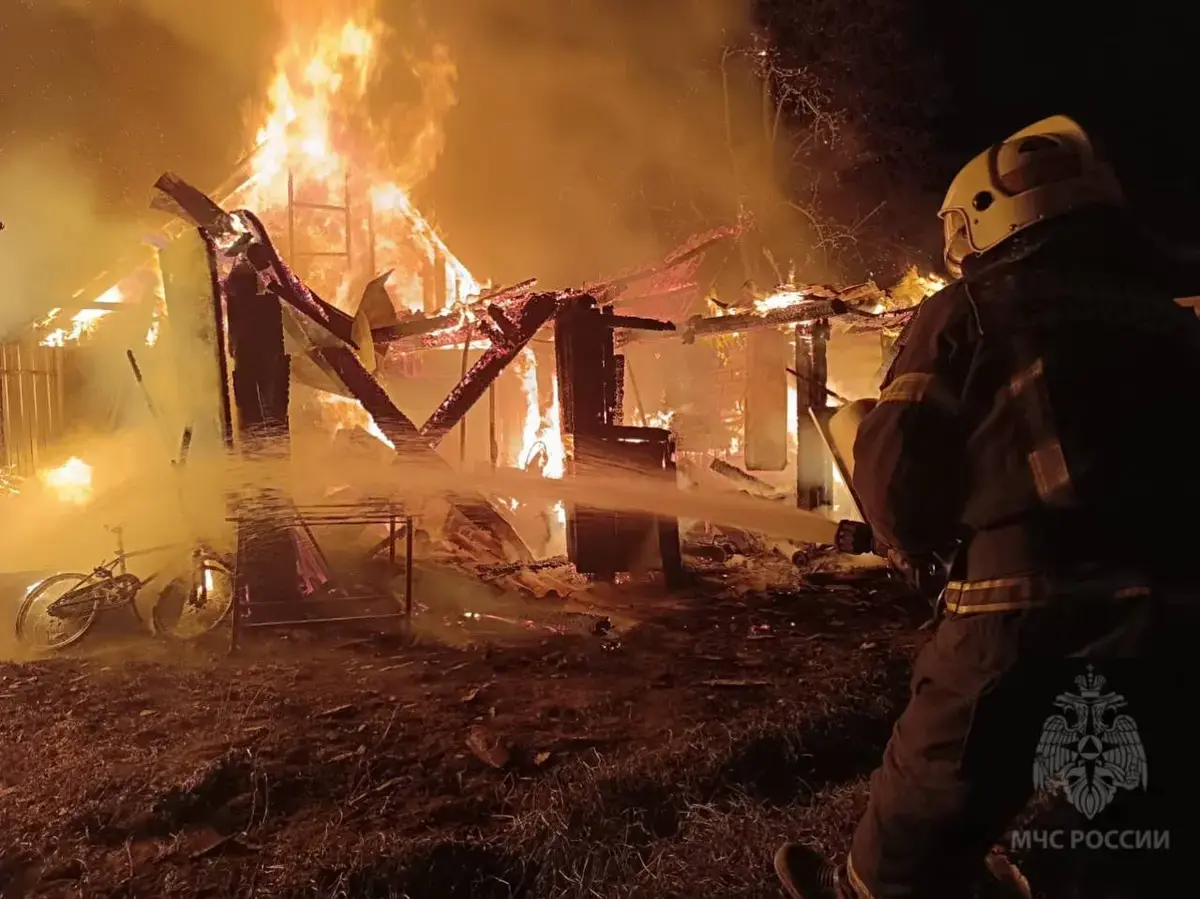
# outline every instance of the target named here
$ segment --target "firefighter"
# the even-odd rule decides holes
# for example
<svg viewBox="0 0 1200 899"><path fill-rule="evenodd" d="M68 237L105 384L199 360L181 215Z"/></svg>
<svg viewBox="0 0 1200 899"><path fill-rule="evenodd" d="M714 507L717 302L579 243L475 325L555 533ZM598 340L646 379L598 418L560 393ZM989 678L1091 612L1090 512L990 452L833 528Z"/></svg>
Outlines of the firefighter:
<svg viewBox="0 0 1200 899"><path fill-rule="evenodd" d="M1157 659L1156 677L1184 671L1186 633L1195 633L1196 614L1185 598L1198 586L1184 548L1199 545L1195 511L1200 500L1192 416L1181 414L1200 382L1200 320L1173 301L1159 257L1125 211L1121 186L1082 128L1068 117L1054 116L1026 128L974 158L953 180L941 209L945 264L956 281L924 302L903 335L875 406L865 413L854 440L854 483L877 542L909 561L952 560L940 621L914 664L909 702L895 725L845 862L837 866L803 845L787 844L776 853L775 866L787 892L794 898L959 899L975 885L1005 881L1013 895L1029 895L1027 882L995 847L1035 790L1030 771L1047 706L1032 710L1015 701L1018 683L1060 692L1072 682L1047 684L1049 667L1072 660Z"/></svg>

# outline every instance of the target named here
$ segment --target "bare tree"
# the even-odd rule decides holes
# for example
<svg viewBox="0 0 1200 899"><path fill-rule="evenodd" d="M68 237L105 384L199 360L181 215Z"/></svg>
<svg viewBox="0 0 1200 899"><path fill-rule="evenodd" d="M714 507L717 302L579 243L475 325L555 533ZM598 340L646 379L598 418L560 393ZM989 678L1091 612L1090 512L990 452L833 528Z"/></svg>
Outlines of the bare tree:
<svg viewBox="0 0 1200 899"><path fill-rule="evenodd" d="M759 0L761 26L743 46L727 48L721 60L726 135L741 214L753 214L760 224L756 247L743 246L743 265L749 273L760 269L754 256L764 256L777 279L786 278L782 262L799 268L802 278L885 276L927 254L934 233L929 219L937 193L929 188L946 177L947 167L933 148L932 127L945 95L935 60L912 36L919 23L911 19L910 5L898 0L868 0L851 6L832 0ZM774 192L752 191L739 168L745 166L745 154L736 153L730 75L734 69L753 71L761 92L758 120L754 126L761 149L754 164L767 170Z"/></svg>

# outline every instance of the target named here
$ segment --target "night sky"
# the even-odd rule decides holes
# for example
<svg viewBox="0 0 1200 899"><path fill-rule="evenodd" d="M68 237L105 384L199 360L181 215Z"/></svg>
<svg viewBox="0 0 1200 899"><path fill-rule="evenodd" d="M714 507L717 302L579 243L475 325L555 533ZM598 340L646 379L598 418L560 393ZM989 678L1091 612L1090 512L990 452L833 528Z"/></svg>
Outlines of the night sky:
<svg viewBox="0 0 1200 899"><path fill-rule="evenodd" d="M716 186L726 159L713 114L712 77L722 34L745 34L718 16L737 7L735 0L585 0L464 0L450 5L381 0L399 33L413 42L443 38L459 66L458 103L446 123L447 144L434 174L417 196L469 266L501 282L537 275L549 283L573 281L640 260L731 208ZM1195 130L1197 17L1181 3L1100 4L923 0L757 0L757 25L769 28L785 57L829 83L846 120L843 146L818 160L826 215L853 222L885 201L883 213L871 217L873 254L847 258L842 275L853 278L888 256L898 261L935 253L939 230L933 214L955 169L992 141L1046 114L1074 114L1109 148L1138 208L1173 237L1200 241ZM163 169L174 169L202 186L218 183L245 149L248 106L261 97L278 26L265 5L226 0L204 3L204 21L188 19L179 3L123 0L104 16L80 15L78 2L15 0L0 23L0 215L0 263L22 291L46 301L75 287L157 220L145 213L150 184ZM62 214L83 192L89 212L86 223ZM57 163L43 172L45 185L29 174L47 159ZM213 19L240 25L213 32ZM81 189L63 168L86 179ZM800 198L808 182L788 187Z"/></svg>
<svg viewBox="0 0 1200 899"><path fill-rule="evenodd" d="M942 23L939 36L940 51L953 95L938 130L938 140L949 156L965 159L995 139L1047 114L1070 114L1090 130L1115 163L1133 201L1152 218L1194 238L1200 236L1200 222L1192 211L1200 197L1199 157L1193 109L1200 80L1196 50L1200 36L1200 15L1188 4L1155 1L1111 4L1022 0L994 3L935 1L927 6L931 24Z"/></svg>

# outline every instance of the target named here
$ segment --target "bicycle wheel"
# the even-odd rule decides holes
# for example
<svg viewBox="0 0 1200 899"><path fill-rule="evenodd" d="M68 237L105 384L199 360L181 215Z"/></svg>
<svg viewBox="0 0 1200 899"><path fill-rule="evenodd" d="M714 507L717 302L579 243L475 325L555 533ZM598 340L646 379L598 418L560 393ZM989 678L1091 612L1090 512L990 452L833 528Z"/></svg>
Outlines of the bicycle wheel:
<svg viewBox="0 0 1200 899"><path fill-rule="evenodd" d="M82 639L96 619L100 604L99 595L87 603L71 602L71 614L59 617L48 613L49 607L67 593L85 586L94 576L76 573L60 573L49 577L31 587L21 603L16 620L16 637L22 645L40 652L60 650L69 647Z"/></svg>
<svg viewBox="0 0 1200 899"><path fill-rule="evenodd" d="M195 562L192 576L173 579L161 592L152 609L152 619L155 633L171 640L192 640L210 632L220 625L231 612L234 598L234 581L231 569L220 560L208 555L203 555Z"/></svg>

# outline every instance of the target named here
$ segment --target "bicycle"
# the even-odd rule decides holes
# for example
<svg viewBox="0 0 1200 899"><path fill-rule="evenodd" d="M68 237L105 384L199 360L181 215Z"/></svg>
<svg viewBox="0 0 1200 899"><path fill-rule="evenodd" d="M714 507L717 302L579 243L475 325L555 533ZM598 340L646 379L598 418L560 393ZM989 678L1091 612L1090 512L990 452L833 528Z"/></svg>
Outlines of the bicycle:
<svg viewBox="0 0 1200 899"><path fill-rule="evenodd" d="M80 642L101 614L129 607L139 622L145 624L135 602L137 595L169 567L143 578L128 570L128 559L171 552L178 559L179 544L162 545L129 552L124 547L122 527L111 528L117 539L116 556L93 569L92 573L61 572L48 577L30 587L17 613L16 634L19 642L41 652L61 650ZM171 639L192 639L216 628L226 619L233 605L234 583L231 562L202 543L192 547L189 575L172 579L159 594L152 609L149 626L154 634ZM179 612L173 621L166 616L169 611Z"/></svg>

